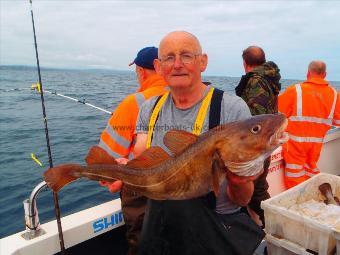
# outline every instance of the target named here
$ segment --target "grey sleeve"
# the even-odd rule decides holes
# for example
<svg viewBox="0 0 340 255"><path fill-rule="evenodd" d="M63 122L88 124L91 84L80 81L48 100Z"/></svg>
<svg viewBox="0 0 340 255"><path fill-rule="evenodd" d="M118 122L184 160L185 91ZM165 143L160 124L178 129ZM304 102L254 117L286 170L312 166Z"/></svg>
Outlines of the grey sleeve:
<svg viewBox="0 0 340 255"><path fill-rule="evenodd" d="M149 122L153 108L154 105L157 98L158 97L154 97L144 102L141 106L139 111L137 120L136 125L136 130L135 132L136 134L141 133L148 133L148 128Z"/></svg>
<svg viewBox="0 0 340 255"><path fill-rule="evenodd" d="M240 120L246 119L251 117L251 114L249 109L247 105L242 98L239 97L234 95L231 95L225 92L223 96L221 107L221 124L230 122Z"/></svg>

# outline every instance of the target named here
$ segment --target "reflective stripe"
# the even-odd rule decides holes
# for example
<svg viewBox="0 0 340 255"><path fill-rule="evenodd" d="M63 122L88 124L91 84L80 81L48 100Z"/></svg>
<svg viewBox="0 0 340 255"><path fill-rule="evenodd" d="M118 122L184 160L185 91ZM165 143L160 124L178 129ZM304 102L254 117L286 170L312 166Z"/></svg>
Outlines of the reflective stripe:
<svg viewBox="0 0 340 255"><path fill-rule="evenodd" d="M145 99L144 95L141 93L135 93L134 96L135 94L135 98L137 102L138 107L140 110L141 105L144 103Z"/></svg>
<svg viewBox="0 0 340 255"><path fill-rule="evenodd" d="M303 105L302 94L302 89L300 84L296 84L295 86L297 95L297 103L296 116L293 116L289 117L290 122L291 121L303 121L316 123L323 124L332 125L332 121L334 114L337 98L337 93L335 89L331 88L332 89L334 93L334 97L331 110L329 115L327 119L325 118L312 117L302 116L302 109Z"/></svg>
<svg viewBox="0 0 340 255"><path fill-rule="evenodd" d="M303 166L302 165L294 164L286 164L286 166L284 167L291 169L303 169Z"/></svg>
<svg viewBox="0 0 340 255"><path fill-rule="evenodd" d="M296 84L295 89L296 87L297 99L297 116L302 116L302 93L301 86L300 84Z"/></svg>
<svg viewBox="0 0 340 255"><path fill-rule="evenodd" d="M306 172L306 175L310 177L312 177L318 173L314 173Z"/></svg>
<svg viewBox="0 0 340 255"><path fill-rule="evenodd" d="M99 147L103 149L110 155L115 158L120 158L124 156L112 151L101 139L98 145Z"/></svg>
<svg viewBox="0 0 340 255"><path fill-rule="evenodd" d="M299 173L294 173L286 171L285 172L285 176L290 177L295 177L293 178L302 177L304 176L306 172L303 170L301 171L297 172Z"/></svg>
<svg viewBox="0 0 340 255"><path fill-rule="evenodd" d="M309 177L313 177L315 175L319 173L312 173L304 171L298 172L299 173L295 173L287 172L286 170L285 175L286 177L297 178L305 176L305 175Z"/></svg>
<svg viewBox="0 0 340 255"><path fill-rule="evenodd" d="M309 170L314 171L312 172L319 173L320 172L318 168L316 167L317 168L312 168L308 166L310 165L304 164L304 167Z"/></svg>
<svg viewBox="0 0 340 255"><path fill-rule="evenodd" d="M130 145L131 144L129 140L128 140L124 137L118 134L111 126L112 125L108 125L105 130L109 135L113 141L114 141L126 149L129 149Z"/></svg>
<svg viewBox="0 0 340 255"><path fill-rule="evenodd" d="M335 119L333 120L334 124L339 125L340 125L340 120L337 120Z"/></svg>
<svg viewBox="0 0 340 255"><path fill-rule="evenodd" d="M311 117L297 116L292 116L288 118L290 119L288 120L297 122L302 121L315 123L322 124L326 124L331 126L332 124L332 119L328 119L315 117Z"/></svg>
<svg viewBox="0 0 340 255"><path fill-rule="evenodd" d="M328 117L329 119L333 119L334 113L335 108L337 99L337 93L335 89L333 87L332 89L334 93L334 98L332 106L330 113Z"/></svg>
<svg viewBox="0 0 340 255"><path fill-rule="evenodd" d="M319 143L323 143L323 138L313 137L302 137L296 136L289 134L289 136L292 141L299 142L310 142Z"/></svg>

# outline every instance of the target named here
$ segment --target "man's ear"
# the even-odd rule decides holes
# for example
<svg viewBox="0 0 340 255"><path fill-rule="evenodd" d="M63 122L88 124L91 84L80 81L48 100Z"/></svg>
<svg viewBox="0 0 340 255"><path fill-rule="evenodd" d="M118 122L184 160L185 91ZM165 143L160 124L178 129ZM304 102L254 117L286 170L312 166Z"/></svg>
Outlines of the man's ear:
<svg viewBox="0 0 340 255"><path fill-rule="evenodd" d="M137 77L138 77L140 78L138 79L143 78L142 75L143 77L143 68L139 66L136 65L136 69L135 69Z"/></svg>
<svg viewBox="0 0 340 255"><path fill-rule="evenodd" d="M161 63L159 59L154 59L153 63L155 70L157 74L161 75Z"/></svg>
<svg viewBox="0 0 340 255"><path fill-rule="evenodd" d="M141 68L140 70L141 76L143 80L144 81L147 77L147 73L145 69L146 68Z"/></svg>
<svg viewBox="0 0 340 255"><path fill-rule="evenodd" d="M208 58L207 54L203 53L201 56L200 61L200 71L203 72L206 70L208 62Z"/></svg>
<svg viewBox="0 0 340 255"><path fill-rule="evenodd" d="M243 65L245 73L247 73L247 65L245 61L243 59Z"/></svg>

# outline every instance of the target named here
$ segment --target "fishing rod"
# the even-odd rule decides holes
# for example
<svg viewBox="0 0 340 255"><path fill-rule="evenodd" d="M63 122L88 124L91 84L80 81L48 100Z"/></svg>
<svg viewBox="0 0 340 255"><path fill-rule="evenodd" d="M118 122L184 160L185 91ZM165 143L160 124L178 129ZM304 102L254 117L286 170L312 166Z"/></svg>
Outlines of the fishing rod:
<svg viewBox="0 0 340 255"><path fill-rule="evenodd" d="M33 12L32 0L29 0L30 4L30 7L32 23L34 39L35 50L36 56L38 75L39 79L41 100L45 130L45 134L47 146L48 151L49 163L50 168L54 167L53 166L52 156L51 151L49 139L47 120L47 118L44 101L43 87L42 84L40 68L38 52L35 28ZM53 192L53 198L54 202L55 212L57 223L59 237L59 241L62 255L65 255L65 249L63 235L61 223L60 209L59 205L58 196L56 192Z"/></svg>

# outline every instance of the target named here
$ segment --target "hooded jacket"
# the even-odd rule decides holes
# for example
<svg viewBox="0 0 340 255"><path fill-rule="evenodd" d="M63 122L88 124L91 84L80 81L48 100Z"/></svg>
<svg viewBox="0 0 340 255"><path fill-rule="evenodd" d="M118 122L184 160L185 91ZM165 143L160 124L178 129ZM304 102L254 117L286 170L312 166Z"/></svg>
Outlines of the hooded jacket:
<svg viewBox="0 0 340 255"><path fill-rule="evenodd" d="M235 89L237 95L243 98L243 100L247 103L252 115L266 114L277 113L277 97L281 89L281 85L279 81L281 77L280 70L276 64L272 61L268 61L262 65L254 68L253 70L242 76L240 81L238 85Z"/></svg>
<svg viewBox="0 0 340 255"><path fill-rule="evenodd" d="M252 115L267 114L278 113L278 95L281 89L281 85L279 81L281 77L279 67L273 62L269 61L253 69L253 70L242 76L239 85L235 88L236 94L246 102L250 110ZM268 199L270 196L268 192L269 185L266 179L270 162L270 158L265 160L264 171L258 179L254 183L254 191L250 203L247 205L258 214L264 226L264 212L261 208L261 201Z"/></svg>

